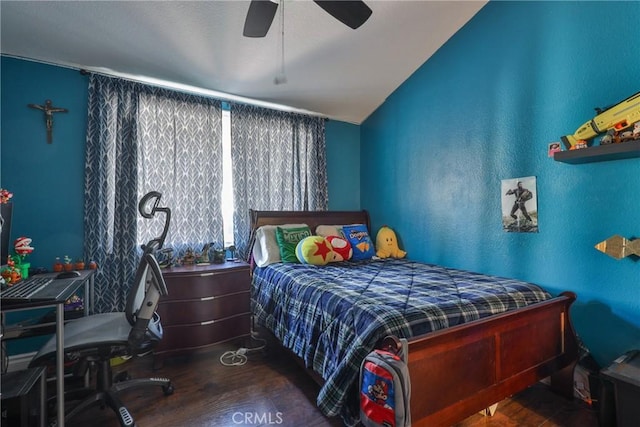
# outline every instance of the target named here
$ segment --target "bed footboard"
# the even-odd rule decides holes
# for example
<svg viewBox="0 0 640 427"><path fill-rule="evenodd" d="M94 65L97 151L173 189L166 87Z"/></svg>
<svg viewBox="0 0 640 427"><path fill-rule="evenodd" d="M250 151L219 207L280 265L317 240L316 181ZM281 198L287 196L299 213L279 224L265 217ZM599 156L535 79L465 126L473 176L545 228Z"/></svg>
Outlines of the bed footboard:
<svg viewBox="0 0 640 427"><path fill-rule="evenodd" d="M521 309L418 337L410 341L408 363L412 386L411 401L411 418L414 426L451 425L553 374L552 385L568 397L572 396L572 372L578 357L577 340L569 318L569 307L576 298L575 294L566 292L556 298Z"/></svg>

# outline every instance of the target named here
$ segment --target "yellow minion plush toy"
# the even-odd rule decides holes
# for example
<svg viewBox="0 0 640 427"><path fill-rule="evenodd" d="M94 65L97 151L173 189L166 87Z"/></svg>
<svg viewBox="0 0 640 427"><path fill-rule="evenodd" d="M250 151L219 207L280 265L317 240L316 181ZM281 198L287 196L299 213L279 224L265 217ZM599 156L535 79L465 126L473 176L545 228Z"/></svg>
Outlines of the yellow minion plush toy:
<svg viewBox="0 0 640 427"><path fill-rule="evenodd" d="M378 232L376 238L376 255L380 258L402 258L406 256L406 252L399 249L397 239L394 231L385 225Z"/></svg>

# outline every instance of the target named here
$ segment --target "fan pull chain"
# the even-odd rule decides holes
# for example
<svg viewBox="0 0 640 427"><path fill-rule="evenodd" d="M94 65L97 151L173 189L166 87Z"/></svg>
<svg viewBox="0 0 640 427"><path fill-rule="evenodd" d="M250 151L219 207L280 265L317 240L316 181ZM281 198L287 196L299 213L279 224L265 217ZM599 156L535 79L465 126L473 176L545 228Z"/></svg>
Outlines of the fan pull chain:
<svg viewBox="0 0 640 427"><path fill-rule="evenodd" d="M285 72L285 63L284 28L284 1L280 1L279 7L280 9L280 37L281 59L281 64L280 72L276 76L274 80L274 84L278 85L287 83L287 78Z"/></svg>

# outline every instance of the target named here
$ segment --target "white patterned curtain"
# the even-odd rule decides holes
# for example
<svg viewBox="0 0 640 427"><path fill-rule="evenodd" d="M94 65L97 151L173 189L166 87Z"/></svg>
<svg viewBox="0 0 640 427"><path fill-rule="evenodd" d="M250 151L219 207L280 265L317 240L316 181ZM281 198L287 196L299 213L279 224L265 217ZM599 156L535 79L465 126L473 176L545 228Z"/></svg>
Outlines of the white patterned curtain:
<svg viewBox="0 0 640 427"><path fill-rule="evenodd" d="M164 219L142 220L137 210L138 200L151 189L163 193L161 204L172 209L172 222L165 246L175 247L179 255L187 246L197 250L206 242L222 242L222 225L220 199L222 184L221 163L221 110L219 101L99 75L90 76L85 175L85 258L96 261L100 267L95 279L96 307L97 312L123 311L139 257L140 244L160 235Z"/></svg>
<svg viewBox="0 0 640 427"><path fill-rule="evenodd" d="M272 110L241 104L231 104L231 141L234 199L234 238L237 249L246 259L249 234L249 209L266 210L326 210L328 206L325 135L325 120L321 118Z"/></svg>
<svg viewBox="0 0 640 427"><path fill-rule="evenodd" d="M171 226L164 247L172 247L175 256L182 256L188 247L198 253L206 243L215 243L219 248L223 246L222 196L222 115L221 102L217 100L155 88L141 93L139 101L138 128L139 162L138 171L139 183L138 200L149 191L158 191L163 194L161 205L170 207L172 212ZM150 221L138 216L138 243L144 243L161 234L164 221Z"/></svg>

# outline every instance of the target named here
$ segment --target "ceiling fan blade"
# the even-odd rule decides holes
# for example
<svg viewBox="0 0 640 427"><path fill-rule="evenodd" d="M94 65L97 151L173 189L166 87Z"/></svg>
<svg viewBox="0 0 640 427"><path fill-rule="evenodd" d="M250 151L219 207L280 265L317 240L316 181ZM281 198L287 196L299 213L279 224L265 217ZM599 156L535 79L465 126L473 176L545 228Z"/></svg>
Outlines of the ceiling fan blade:
<svg viewBox="0 0 640 427"><path fill-rule="evenodd" d="M353 29L356 29L366 22L372 13L372 10L362 1L334 1L314 0L314 2L324 9L328 13L341 22Z"/></svg>
<svg viewBox="0 0 640 427"><path fill-rule="evenodd" d="M250 4L246 17L243 33L244 37L265 37L273 21L279 4L268 0L252 0Z"/></svg>

